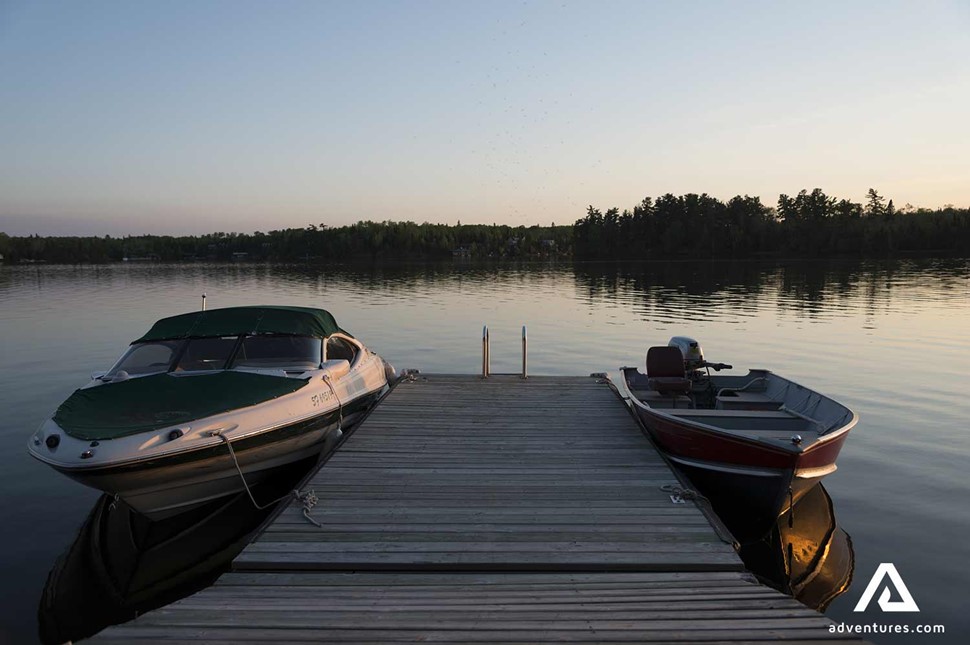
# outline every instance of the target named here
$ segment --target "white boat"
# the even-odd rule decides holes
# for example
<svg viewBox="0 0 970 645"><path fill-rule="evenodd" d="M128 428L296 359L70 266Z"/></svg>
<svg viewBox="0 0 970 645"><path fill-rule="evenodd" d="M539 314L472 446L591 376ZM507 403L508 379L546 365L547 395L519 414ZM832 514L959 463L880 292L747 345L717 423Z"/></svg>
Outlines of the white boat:
<svg viewBox="0 0 970 645"><path fill-rule="evenodd" d="M362 417L386 391L394 369L339 326L327 311L313 308L258 306L199 311L163 319L132 344L115 366L73 393L27 442L31 455L82 484L119 496L133 508L152 519L164 518L256 483L274 469L319 453Z"/></svg>

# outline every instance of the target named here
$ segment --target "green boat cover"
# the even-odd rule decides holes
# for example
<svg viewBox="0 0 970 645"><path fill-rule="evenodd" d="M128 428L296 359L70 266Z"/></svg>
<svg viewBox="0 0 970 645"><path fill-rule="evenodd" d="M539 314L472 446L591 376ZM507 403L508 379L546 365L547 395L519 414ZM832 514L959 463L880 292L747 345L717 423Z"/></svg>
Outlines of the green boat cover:
<svg viewBox="0 0 970 645"><path fill-rule="evenodd" d="M84 440L108 440L163 428L258 404L298 390L307 384L308 380L235 371L219 371L210 374L178 376L167 373L129 379L125 381L76 390L57 410L53 419L70 436Z"/></svg>
<svg viewBox="0 0 970 645"><path fill-rule="evenodd" d="M158 320L146 334L134 342L138 342L200 337L236 336L242 334L285 334L325 338L336 332L348 334L339 327L331 314L323 309L300 307L274 306L247 306L197 311Z"/></svg>

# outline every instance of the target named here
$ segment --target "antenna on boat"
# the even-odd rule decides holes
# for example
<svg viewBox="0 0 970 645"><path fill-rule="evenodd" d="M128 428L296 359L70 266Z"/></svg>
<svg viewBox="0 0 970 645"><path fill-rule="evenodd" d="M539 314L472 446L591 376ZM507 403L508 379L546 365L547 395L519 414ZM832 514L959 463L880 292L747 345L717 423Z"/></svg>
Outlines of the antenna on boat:
<svg viewBox="0 0 970 645"><path fill-rule="evenodd" d="M202 311L206 311L206 294L205 292L201 295L202 301Z"/></svg>

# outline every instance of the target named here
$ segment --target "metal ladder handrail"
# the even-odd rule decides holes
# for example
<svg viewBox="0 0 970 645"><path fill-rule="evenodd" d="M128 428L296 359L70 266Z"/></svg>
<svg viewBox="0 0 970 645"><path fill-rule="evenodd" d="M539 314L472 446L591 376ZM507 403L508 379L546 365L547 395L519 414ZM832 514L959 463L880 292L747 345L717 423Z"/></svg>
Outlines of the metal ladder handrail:
<svg viewBox="0 0 970 645"><path fill-rule="evenodd" d="M485 379L491 375L490 364L490 338L488 326L483 324L482 339L482 378ZM522 345L522 370L519 378L528 379L528 361L527 357L528 345L527 327L523 324L521 341Z"/></svg>

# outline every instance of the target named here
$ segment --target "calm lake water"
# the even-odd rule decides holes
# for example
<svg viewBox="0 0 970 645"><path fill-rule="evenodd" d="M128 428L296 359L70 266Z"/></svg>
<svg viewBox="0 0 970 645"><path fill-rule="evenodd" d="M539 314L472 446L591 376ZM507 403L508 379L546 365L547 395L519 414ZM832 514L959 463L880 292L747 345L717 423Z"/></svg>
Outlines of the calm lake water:
<svg viewBox="0 0 970 645"><path fill-rule="evenodd" d="M698 338L708 360L731 363L739 370L764 366L827 394L859 412L861 419L841 454L838 471L825 480L841 528L851 536L856 570L851 587L825 610L836 622L946 625L946 636L866 637L873 642L966 643L970 637L970 613L966 610L970 554L970 431L970 261L947 259L876 263L830 262L776 264L688 262L645 264L494 265L462 264L326 268L272 265L121 265L82 267L0 267L0 477L4 478L0 530L3 564L0 643L35 641L38 599L53 562L70 543L98 495L30 459L25 448L29 435L92 371L104 369L157 318L199 308L201 292L208 292L210 307L250 304L294 304L327 308L343 326L399 368L472 373L480 369L481 325L490 325L493 372L516 372L520 367L520 326L528 324L531 373L581 374L643 364L646 348L680 334ZM874 601L864 614L852 611L874 571L880 562L894 563L920 608L920 614L882 614Z"/></svg>

